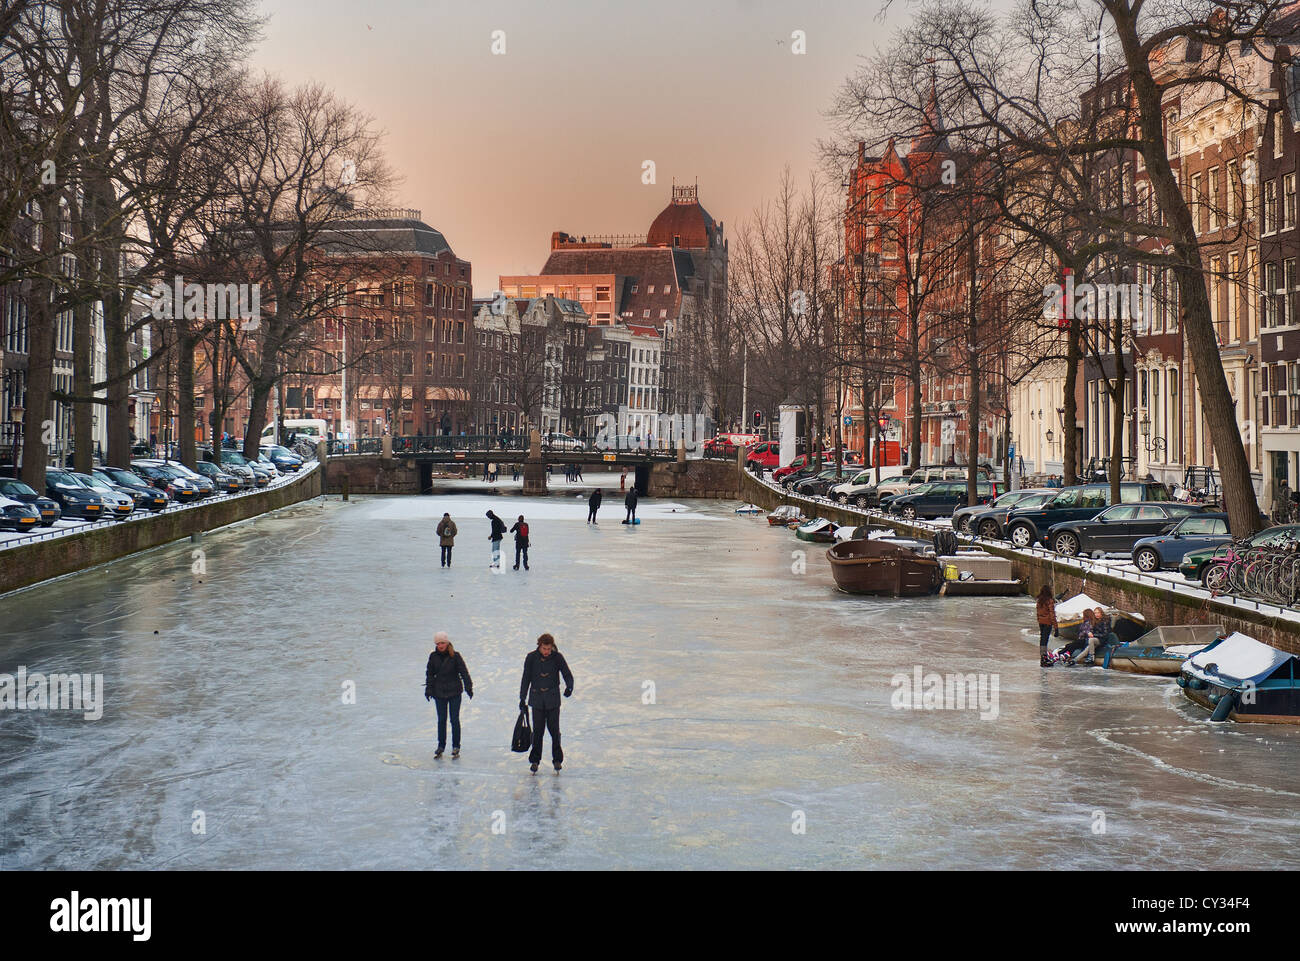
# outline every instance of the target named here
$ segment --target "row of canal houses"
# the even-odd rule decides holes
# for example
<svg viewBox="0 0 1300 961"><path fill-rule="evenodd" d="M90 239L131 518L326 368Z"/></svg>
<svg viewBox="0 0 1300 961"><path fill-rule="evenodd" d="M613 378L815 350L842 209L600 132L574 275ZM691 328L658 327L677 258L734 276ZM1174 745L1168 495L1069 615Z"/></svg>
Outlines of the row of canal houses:
<svg viewBox="0 0 1300 961"><path fill-rule="evenodd" d="M1263 507L1268 507L1281 481L1295 488L1300 476L1300 227L1297 223L1297 178L1300 174L1300 65L1291 65L1292 48L1243 46L1213 52L1182 41L1167 50L1162 64L1170 74L1197 68L1210 55L1254 103L1227 96L1219 85L1199 84L1171 88L1164 102L1164 131L1170 160L1196 219L1223 369L1236 406L1237 421ZM1151 285L1150 322L1126 339L1120 351L1105 341L1086 351L1075 380L1076 420L1065 424L1065 366L1064 357L1063 333L1038 337L1031 351L1008 350L1002 365L981 372L980 459L999 464L1007 453L1026 476L1063 473L1065 431L1076 431L1082 467L1110 459L1113 417L1107 382L1122 364L1125 380L1123 456L1127 471L1171 482L1184 482L1189 468L1217 467L1183 333L1177 288L1165 271L1132 265L1110 280ZM848 182L845 223L847 263L861 262L866 248L880 270L900 271L902 251L888 241L890 219L909 204L908 187L937 174L949 148L936 107L930 105L930 135L913 140L905 152L892 142L881 156L868 156L862 143ZM965 462L969 424L966 375L948 373L927 348L921 398L923 463ZM1116 150L1094 166L1096 190L1113 212L1132 222L1158 220L1141 157L1136 151ZM884 386L877 404L867 403L865 432L901 442L906 460L912 402L908 381L897 378ZM1129 93L1123 73L1087 91L1081 109L1123 118ZM848 387L846 437L855 447L865 442L862 392ZM1002 237L991 237L987 260L996 262Z"/></svg>

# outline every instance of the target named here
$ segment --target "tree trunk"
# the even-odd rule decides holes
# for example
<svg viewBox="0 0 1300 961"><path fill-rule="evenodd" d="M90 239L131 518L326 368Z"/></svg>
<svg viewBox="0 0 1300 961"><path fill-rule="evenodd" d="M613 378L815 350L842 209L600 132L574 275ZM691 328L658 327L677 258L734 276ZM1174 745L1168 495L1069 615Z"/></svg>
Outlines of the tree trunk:
<svg viewBox="0 0 1300 961"><path fill-rule="evenodd" d="M50 281L39 273L30 284L29 315L29 349L24 414L21 480L42 495L45 490L45 471L50 452L46 443L47 431L51 433L53 424L50 420L52 375L55 339L55 328ZM47 221L41 233L48 239L52 234Z"/></svg>
<svg viewBox="0 0 1300 961"><path fill-rule="evenodd" d="M89 399L92 393L93 373L93 353L91 349L92 323L92 307L90 302L82 300L73 309L73 395L79 399L73 403L73 467L77 472L88 473L93 469L93 418L96 405Z"/></svg>
<svg viewBox="0 0 1300 961"><path fill-rule="evenodd" d="M911 389L911 417L909 451L909 466L913 468L921 466L922 436L922 421L921 370L919 342L919 318L914 315L910 318L909 341L909 377Z"/></svg>
<svg viewBox="0 0 1300 961"><path fill-rule="evenodd" d="M1082 357L1080 320L1076 317L1070 320L1067 332L1066 376L1063 394L1064 413L1062 418L1063 450L1062 482L1065 487L1079 483L1079 460L1081 453L1078 449L1076 424L1078 417L1076 398L1077 376Z"/></svg>
<svg viewBox="0 0 1300 961"><path fill-rule="evenodd" d="M196 454L194 436L195 410L194 393L194 377L195 337L189 323L183 320L176 320L177 408L177 434L178 458L183 465L192 470L196 463ZM213 370L213 379L215 383L217 373Z"/></svg>

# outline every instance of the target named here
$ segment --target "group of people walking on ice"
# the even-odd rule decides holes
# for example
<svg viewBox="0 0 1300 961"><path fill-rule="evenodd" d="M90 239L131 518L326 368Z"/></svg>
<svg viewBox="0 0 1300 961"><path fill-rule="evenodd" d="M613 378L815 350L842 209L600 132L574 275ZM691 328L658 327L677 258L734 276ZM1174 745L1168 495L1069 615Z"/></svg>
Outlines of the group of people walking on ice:
<svg viewBox="0 0 1300 961"><path fill-rule="evenodd" d="M525 658L519 693L519 708L522 714L531 709L532 742L529 753L530 769L535 775L542 757L544 735L550 734L552 764L557 773L561 771L564 757L560 733L561 679L564 684L562 696L567 698L573 695L574 677L565 659L558 650L552 634L544 633L537 638L536 647ZM462 694L472 700L474 695L473 683L463 656L455 650L447 633L439 630L434 636L435 646L426 665L425 698L434 701L437 714L437 747L434 758L442 758L447 746L447 726L450 718L452 757L459 758L461 746L460 710Z"/></svg>

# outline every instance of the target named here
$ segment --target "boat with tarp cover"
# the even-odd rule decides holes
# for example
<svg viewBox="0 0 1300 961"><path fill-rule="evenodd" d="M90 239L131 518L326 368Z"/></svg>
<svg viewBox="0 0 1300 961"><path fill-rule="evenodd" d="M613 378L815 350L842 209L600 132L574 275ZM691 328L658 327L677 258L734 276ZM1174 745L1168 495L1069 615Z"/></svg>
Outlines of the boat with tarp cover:
<svg viewBox="0 0 1300 961"><path fill-rule="evenodd" d="M1187 658L1176 681L1189 699L1212 712L1210 720L1300 724L1300 665L1296 656L1272 647L1240 633L1233 633L1224 639L1214 642Z"/></svg>

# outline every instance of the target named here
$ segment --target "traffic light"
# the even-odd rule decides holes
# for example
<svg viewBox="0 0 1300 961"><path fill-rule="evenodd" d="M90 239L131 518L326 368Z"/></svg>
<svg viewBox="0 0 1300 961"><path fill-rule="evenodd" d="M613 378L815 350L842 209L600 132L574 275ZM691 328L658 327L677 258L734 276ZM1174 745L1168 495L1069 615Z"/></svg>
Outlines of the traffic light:
<svg viewBox="0 0 1300 961"><path fill-rule="evenodd" d="M758 428L761 427L763 415L761 410L754 410L753 415L754 428Z"/></svg>

